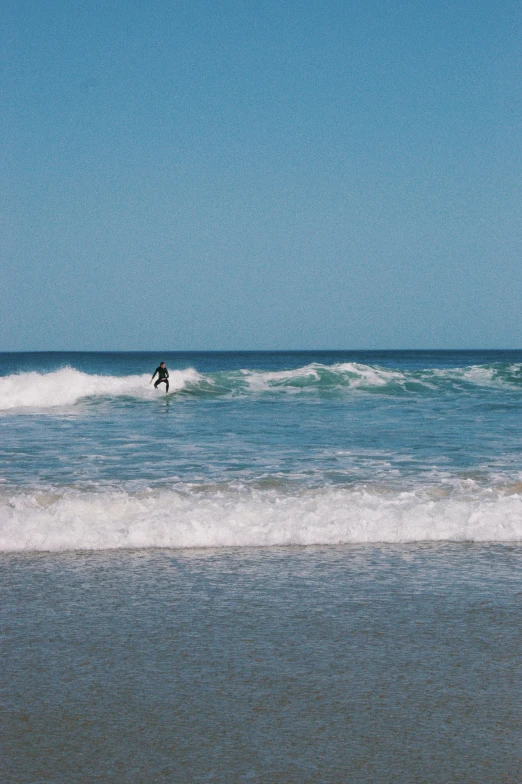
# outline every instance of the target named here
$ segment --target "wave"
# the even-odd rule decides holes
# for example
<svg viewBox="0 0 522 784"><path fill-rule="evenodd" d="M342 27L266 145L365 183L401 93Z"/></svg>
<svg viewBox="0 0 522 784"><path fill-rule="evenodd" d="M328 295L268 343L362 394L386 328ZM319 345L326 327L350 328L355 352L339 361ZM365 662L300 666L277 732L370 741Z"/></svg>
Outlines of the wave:
<svg viewBox="0 0 522 784"><path fill-rule="evenodd" d="M435 394L442 391L462 391L479 388L517 390L522 388L522 364L478 366L407 371L354 363L341 363L328 366L316 362L296 369L274 371L244 370L202 374L191 368L170 371L170 391L192 396L259 394L284 392L289 394L314 393L318 394L357 392L392 395L403 394ZM0 410L72 406L83 399L125 397L145 400L157 399L159 394L149 383L151 375L110 376L89 374L70 367L47 373L30 372L14 374L0 378Z"/></svg>
<svg viewBox="0 0 522 784"><path fill-rule="evenodd" d="M46 373L30 372L9 375L0 379L0 410L8 410L20 408L48 408L70 406L83 399L106 397L111 398L125 396L144 399L157 399L158 393L150 383L150 374L125 376L109 376L88 374L70 367L65 367L53 372ZM171 391L179 391L188 384L199 381L202 377L194 370L188 369L181 371L171 371L169 381Z"/></svg>
<svg viewBox="0 0 522 784"><path fill-rule="evenodd" d="M437 368L417 370L401 370L355 363L341 363L329 366L313 363L298 369L272 372L242 371L243 376L250 389L254 391L265 391L281 388L293 390L312 388L319 390L336 389L346 389L373 392L395 393L399 392L412 393L418 392L422 393L444 390L462 390L475 387L522 388L522 364L477 365L460 368Z"/></svg>
<svg viewBox="0 0 522 784"><path fill-rule="evenodd" d="M522 486L511 489L473 488L463 486L449 493L438 487L420 487L413 490L393 491L363 486L342 489L326 488L293 492L226 487L151 490L134 493L118 489L90 492L74 488L39 491L3 491L0 495L0 551L60 551L161 548L210 548L231 547L331 545L357 543L401 543L427 541L494 542L522 542Z"/></svg>

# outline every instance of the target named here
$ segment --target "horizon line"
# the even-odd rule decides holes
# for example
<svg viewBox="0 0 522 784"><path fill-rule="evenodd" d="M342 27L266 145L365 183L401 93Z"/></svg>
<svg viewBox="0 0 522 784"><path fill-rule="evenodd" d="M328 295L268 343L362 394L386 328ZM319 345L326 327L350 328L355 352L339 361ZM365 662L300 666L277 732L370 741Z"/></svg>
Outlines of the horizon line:
<svg viewBox="0 0 522 784"><path fill-rule="evenodd" d="M93 354L129 354L152 353L176 354L241 353L329 353L364 352L368 353L401 352L482 352L486 351L495 352L522 351L522 347L496 348L483 347L477 348L465 348L302 348L256 349L138 349L20 349L0 350L0 354L41 354L64 353Z"/></svg>

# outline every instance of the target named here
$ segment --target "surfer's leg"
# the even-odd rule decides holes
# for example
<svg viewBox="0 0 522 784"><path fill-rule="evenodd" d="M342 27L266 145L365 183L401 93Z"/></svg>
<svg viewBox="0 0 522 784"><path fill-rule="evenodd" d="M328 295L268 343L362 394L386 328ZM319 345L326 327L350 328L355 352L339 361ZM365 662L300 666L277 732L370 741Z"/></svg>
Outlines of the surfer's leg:
<svg viewBox="0 0 522 784"><path fill-rule="evenodd" d="M154 385L155 388L157 388L159 384L164 383L166 384L166 392L168 393L169 388L169 384L167 379L163 378L156 381L156 383Z"/></svg>
<svg viewBox="0 0 522 784"><path fill-rule="evenodd" d="M166 387L166 394L168 393L169 389L169 383L167 379L165 379Z"/></svg>

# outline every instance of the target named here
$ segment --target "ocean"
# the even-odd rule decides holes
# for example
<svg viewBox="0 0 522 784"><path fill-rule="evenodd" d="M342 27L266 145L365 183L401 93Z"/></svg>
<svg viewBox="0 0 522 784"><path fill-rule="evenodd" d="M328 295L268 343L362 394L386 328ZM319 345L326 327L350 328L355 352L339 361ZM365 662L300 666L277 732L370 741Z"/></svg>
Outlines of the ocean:
<svg viewBox="0 0 522 784"><path fill-rule="evenodd" d="M0 658L0 731L5 784L132 784L136 782L300 782L516 784L522 781L521 605L522 591L522 351L305 351L295 352L0 353ZM160 360L170 369L169 395L148 383Z"/></svg>

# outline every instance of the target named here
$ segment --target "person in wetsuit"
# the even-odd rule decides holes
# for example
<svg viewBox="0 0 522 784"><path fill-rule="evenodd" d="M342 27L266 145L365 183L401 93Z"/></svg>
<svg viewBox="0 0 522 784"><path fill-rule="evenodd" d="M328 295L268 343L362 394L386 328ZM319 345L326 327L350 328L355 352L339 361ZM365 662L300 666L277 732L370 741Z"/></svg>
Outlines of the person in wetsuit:
<svg viewBox="0 0 522 784"><path fill-rule="evenodd" d="M161 362L154 372L150 382L151 384L157 374L159 379L155 382L154 387L157 388L159 384L164 383L166 384L166 394L169 390L169 383L168 381L169 375L168 371L164 362Z"/></svg>

